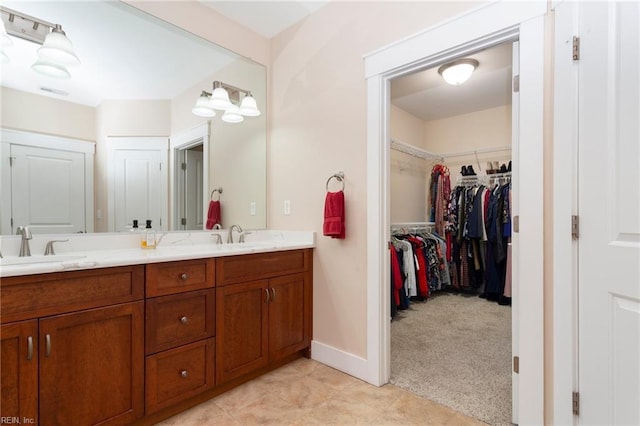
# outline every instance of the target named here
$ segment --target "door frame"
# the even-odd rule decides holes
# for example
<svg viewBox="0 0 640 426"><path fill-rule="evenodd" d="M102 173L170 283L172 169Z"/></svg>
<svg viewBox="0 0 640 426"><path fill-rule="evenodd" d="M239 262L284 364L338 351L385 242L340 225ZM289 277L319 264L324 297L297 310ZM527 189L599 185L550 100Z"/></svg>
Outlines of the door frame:
<svg viewBox="0 0 640 426"><path fill-rule="evenodd" d="M571 425L576 423L577 418L573 413L572 392L577 391L578 381L578 242L572 238L571 216L578 213L578 80L579 64L572 60L572 37L579 34L579 25L578 20L579 2L562 1L554 3L554 16L555 24L554 55L553 184L553 304L553 393L554 397L553 412L553 421L557 424Z"/></svg>
<svg viewBox="0 0 640 426"><path fill-rule="evenodd" d="M389 126L390 102L390 80L505 41L518 39L520 43L520 114L519 145L514 154L528 160L520 163L514 157L517 171L514 177L514 186L527 196L513 202L513 214L520 217L520 229L514 236L514 266L518 272L515 278L520 294L514 293L514 303L525 300L519 307L521 317L527 320L518 322L520 339L513 353L520 356L519 388L520 394L514 411L520 423L544 424L544 315L543 280L544 276L543 249L543 188L544 20L547 10L547 2L540 0L529 2L496 2L484 5L410 38L405 39L365 56L365 77L367 81L367 278L367 381L380 386L388 382L390 374L389 267L387 244L390 235L389 174L390 141Z"/></svg>
<svg viewBox="0 0 640 426"><path fill-rule="evenodd" d="M85 232L94 232L94 159L96 147L95 142L79 140L66 137L56 136L39 133L0 128L0 201L3 206L11 206L11 170L10 165L11 145L14 144L63 151L77 152L84 155L85 173ZM3 215L0 210L0 234L5 235L12 234L11 215Z"/></svg>
<svg viewBox="0 0 640 426"><path fill-rule="evenodd" d="M183 150L202 143L203 147L203 217L206 223L209 195L209 140L211 120L190 129L183 131L171 136L169 142L169 162L172 166L169 171L169 200L171 216L170 221L173 230L179 230L181 226L179 222L180 214L180 206L176 199L177 189L180 184L180 175L175 171L180 169L180 156L178 151Z"/></svg>

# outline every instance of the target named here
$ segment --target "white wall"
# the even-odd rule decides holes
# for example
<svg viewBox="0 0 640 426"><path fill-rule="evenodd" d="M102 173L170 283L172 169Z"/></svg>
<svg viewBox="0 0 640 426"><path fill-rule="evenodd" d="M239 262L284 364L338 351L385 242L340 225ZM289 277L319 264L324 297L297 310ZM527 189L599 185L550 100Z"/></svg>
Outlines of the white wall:
<svg viewBox="0 0 640 426"><path fill-rule="evenodd" d="M390 175L390 213L391 223L410 222L422 222L428 220L426 205L427 198L426 193L430 170L435 161L416 158L404 153L392 150L391 154ZM425 121L403 110L395 105L391 105L390 118L390 130L391 138L421 148L425 149Z"/></svg>
<svg viewBox="0 0 640 426"><path fill-rule="evenodd" d="M432 121L425 122L425 148L432 152L444 154L511 145L511 105L502 106ZM461 165L472 165L475 172L479 175L486 174L487 161L498 161L502 164L506 164L511 158L511 151L503 151L495 153L478 154L479 166L475 155L446 158L445 164L449 167L452 178L452 185L455 184L455 179L460 173Z"/></svg>
<svg viewBox="0 0 640 426"><path fill-rule="evenodd" d="M5 128L46 134L90 141L95 141L95 109L91 107L8 88L3 86L0 90L0 99L1 103L0 114L0 125Z"/></svg>
<svg viewBox="0 0 640 426"><path fill-rule="evenodd" d="M269 152L270 227L278 229L312 230L318 233L317 247L314 253L314 341L356 357L366 358L367 313L366 294L367 285L366 266L366 90L363 55L371 51L478 6L478 2L329 2L326 6L271 40L271 136ZM326 178L339 171L345 172L346 222L346 240L337 240L322 236L323 209ZM291 200L291 216L283 215L283 200Z"/></svg>

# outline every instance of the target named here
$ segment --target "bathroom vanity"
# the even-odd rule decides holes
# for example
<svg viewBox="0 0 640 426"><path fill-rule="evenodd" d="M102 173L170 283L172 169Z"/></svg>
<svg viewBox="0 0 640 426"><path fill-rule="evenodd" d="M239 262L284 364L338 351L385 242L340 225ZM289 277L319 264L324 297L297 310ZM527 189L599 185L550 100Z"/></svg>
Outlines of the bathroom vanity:
<svg viewBox="0 0 640 426"><path fill-rule="evenodd" d="M228 250L207 245L150 253L132 256L140 251L115 250L111 255L88 256L69 271L19 274L14 267L4 267L0 285L1 299L2 416L15 417L37 424L151 424L219 394L301 356L309 356L312 331L312 243L236 245ZM116 252L130 261L116 260ZM60 266L52 262L47 268L54 269ZM120 265L103 267L106 262Z"/></svg>

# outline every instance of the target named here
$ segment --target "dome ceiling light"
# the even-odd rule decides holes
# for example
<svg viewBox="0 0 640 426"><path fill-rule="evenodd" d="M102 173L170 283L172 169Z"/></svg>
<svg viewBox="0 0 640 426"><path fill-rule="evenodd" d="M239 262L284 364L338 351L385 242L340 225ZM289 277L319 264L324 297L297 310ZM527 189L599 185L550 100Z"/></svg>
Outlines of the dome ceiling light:
<svg viewBox="0 0 640 426"><path fill-rule="evenodd" d="M479 62L473 59L461 59L442 65L438 70L438 72L449 85L460 85L467 81L478 66Z"/></svg>

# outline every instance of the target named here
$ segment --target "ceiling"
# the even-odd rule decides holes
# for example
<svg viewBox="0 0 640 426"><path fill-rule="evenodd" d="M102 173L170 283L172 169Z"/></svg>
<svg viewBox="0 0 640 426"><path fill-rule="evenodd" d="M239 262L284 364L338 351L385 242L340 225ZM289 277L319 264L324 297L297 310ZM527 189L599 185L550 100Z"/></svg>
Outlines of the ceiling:
<svg viewBox="0 0 640 426"><path fill-rule="evenodd" d="M314 1L295 1L291 0L281 1L259 1L199 0L204 4L230 19L235 21L268 39L300 21L326 4L328 0Z"/></svg>
<svg viewBox="0 0 640 426"><path fill-rule="evenodd" d="M88 1L76 2L62 2L53 0L32 2L3 0L3 6L33 17L61 25L70 39L81 62L80 66L69 67L72 78L64 79L42 76L29 68L36 61L38 44L11 36L13 44L3 49L11 59L8 63L2 63L2 86L95 107L106 99L172 99L219 69L238 58L236 54L147 15L121 2Z"/></svg>
<svg viewBox="0 0 640 426"><path fill-rule="evenodd" d="M394 79L391 83L391 100L392 104L425 121L429 121L505 105L511 104L512 54L512 44L508 42L464 57L476 59L480 64L467 82L459 86L447 85L437 71L439 66Z"/></svg>

